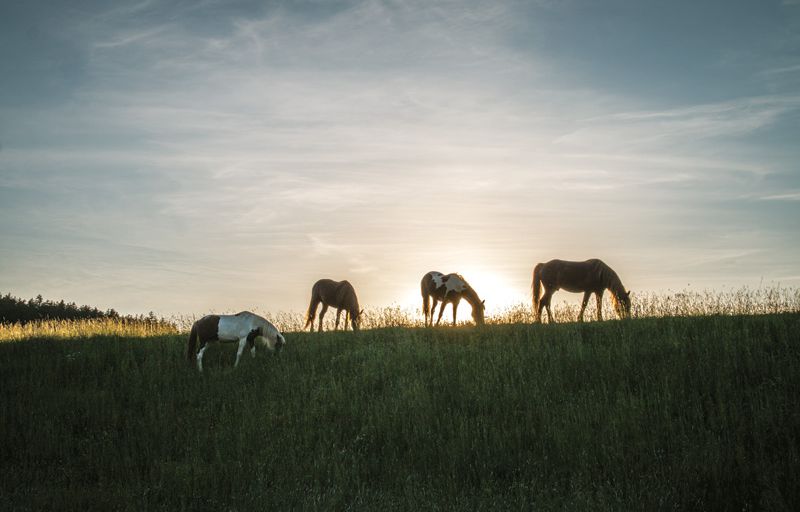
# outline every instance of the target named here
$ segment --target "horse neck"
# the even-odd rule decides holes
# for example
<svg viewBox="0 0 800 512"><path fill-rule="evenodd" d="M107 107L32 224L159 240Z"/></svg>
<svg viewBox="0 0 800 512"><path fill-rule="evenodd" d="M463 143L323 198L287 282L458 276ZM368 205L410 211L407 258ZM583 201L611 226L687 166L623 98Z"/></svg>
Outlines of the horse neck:
<svg viewBox="0 0 800 512"><path fill-rule="evenodd" d="M462 297L470 303L473 308L481 304L481 300L477 294L474 289L473 289L468 285L462 293Z"/></svg>
<svg viewBox="0 0 800 512"><path fill-rule="evenodd" d="M358 301L357 296L352 286L347 283L347 288L343 290L345 292L340 296L340 300L344 303L339 305L350 313L351 317L357 316L360 310Z"/></svg>
<svg viewBox="0 0 800 512"><path fill-rule="evenodd" d="M360 311L357 297L354 293L351 298L353 299L348 301L348 310L352 318L358 316Z"/></svg>
<svg viewBox="0 0 800 512"><path fill-rule="evenodd" d="M607 277L606 280L606 288L612 292L616 296L614 297L624 294L625 290L624 286L621 281L616 272L607 267L606 272Z"/></svg>
<svg viewBox="0 0 800 512"><path fill-rule="evenodd" d="M274 327L270 322L265 319L258 317L257 323L261 329L263 335L267 336L268 335L274 335L273 331L277 332L277 328Z"/></svg>

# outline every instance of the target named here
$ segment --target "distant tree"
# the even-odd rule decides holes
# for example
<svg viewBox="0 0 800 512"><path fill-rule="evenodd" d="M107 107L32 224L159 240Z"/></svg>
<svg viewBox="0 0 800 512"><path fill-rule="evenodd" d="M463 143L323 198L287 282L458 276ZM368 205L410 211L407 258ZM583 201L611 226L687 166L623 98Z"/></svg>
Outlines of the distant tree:
<svg viewBox="0 0 800 512"><path fill-rule="evenodd" d="M0 294L0 322L7 323L25 323L36 320L49 319L62 319L119 318L133 319L133 317L123 317L113 308L103 311L93 306L84 305L79 306L74 302L66 303L63 299L57 302L50 300L45 300L41 294L27 301L13 296L9 292L4 295ZM155 319L155 315L151 312L149 316Z"/></svg>

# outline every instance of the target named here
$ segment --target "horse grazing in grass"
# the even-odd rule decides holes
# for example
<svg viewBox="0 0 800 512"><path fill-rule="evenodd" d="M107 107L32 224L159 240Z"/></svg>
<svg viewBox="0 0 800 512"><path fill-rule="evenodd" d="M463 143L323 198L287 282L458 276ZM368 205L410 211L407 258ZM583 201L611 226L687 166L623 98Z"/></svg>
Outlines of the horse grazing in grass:
<svg viewBox="0 0 800 512"><path fill-rule="evenodd" d="M445 307L448 303L452 303L453 315L453 325L456 325L456 319L458 304L463 297L472 305L472 317L477 325L484 325L484 319L485 301L481 300L475 291L466 281L463 277L455 273L445 275L436 271L432 271L425 274L421 281L421 291L423 302L423 310L425 317L425 327L429 325L429 316L431 327L433 323L433 315L438 302L442 301L436 325L440 323ZM429 302L432 297L433 301L429 310Z"/></svg>
<svg viewBox="0 0 800 512"><path fill-rule="evenodd" d="M545 263L538 263L533 270L532 291L534 312L537 324L541 322L542 309L546 308L550 323L554 321L550 307L551 298L555 291L562 289L574 293L583 292L584 294L578 320L583 322L583 315L589 298L593 292L596 296L597 308L597 320L602 320L602 295L607 288L611 291L615 310L620 318L629 317L631 307L630 292L626 291L616 272L599 259L591 259L581 262L566 261L555 259ZM544 288L544 292L540 299L540 287Z"/></svg>
<svg viewBox="0 0 800 512"><path fill-rule="evenodd" d="M319 314L319 321L318 332L322 331L323 318L329 306L337 309L335 329L338 327L342 310L346 311L344 329L347 330L348 317L354 331L358 331L360 326L360 318L363 311L359 309L359 303L354 288L347 280L341 281L334 281L330 279L320 279L313 285L310 303L307 314L307 321L304 327L309 327L312 332L314 328L314 319L318 305L322 302L322 308Z"/></svg>
<svg viewBox="0 0 800 512"><path fill-rule="evenodd" d="M245 346L249 344L251 348L251 356L255 357L255 342L258 341L270 350L281 349L285 343L285 339L275 326L265 319L248 311L244 311L233 315L207 315L196 321L191 328L187 349L187 356L190 363L195 360L199 371L203 370L202 359L208 342L217 340L225 342L238 340L239 344L234 367L238 365Z"/></svg>

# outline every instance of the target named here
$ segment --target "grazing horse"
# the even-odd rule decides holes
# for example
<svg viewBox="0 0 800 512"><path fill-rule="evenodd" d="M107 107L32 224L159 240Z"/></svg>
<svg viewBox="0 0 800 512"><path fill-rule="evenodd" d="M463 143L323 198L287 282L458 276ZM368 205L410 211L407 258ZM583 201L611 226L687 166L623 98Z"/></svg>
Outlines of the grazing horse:
<svg viewBox="0 0 800 512"><path fill-rule="evenodd" d="M616 272L599 259L591 259L581 262L566 261L555 259L545 263L538 263L533 270L532 290L534 314L536 323L541 323L542 308L546 308L549 321L554 322L550 307L552 295L560 289L575 293L582 292L584 293L578 320L583 322L583 315L589 298L593 292L596 296L597 308L597 320L602 320L602 295L607 288L611 291L616 313L620 318L629 317L631 307L630 292L626 291ZM540 286L545 290L540 299Z"/></svg>
<svg viewBox="0 0 800 512"><path fill-rule="evenodd" d="M446 305L451 302L453 310L453 325L456 325L457 308L461 298L465 298L472 306L472 317L477 325L483 325L485 305L471 286L459 274L453 273L445 275L436 271L432 271L425 274L421 281L421 291L423 302L423 310L425 317L425 327L429 325L428 319L430 316L430 325L433 326L433 315L438 302L442 301L436 325L439 324ZM429 298L434 299L429 311Z"/></svg>
<svg viewBox="0 0 800 512"><path fill-rule="evenodd" d="M187 356L190 363L195 359L199 372L203 370L202 359L208 342L217 340L225 342L238 340L239 344L234 367L238 366L245 345L249 344L251 348L251 356L255 357L255 342L258 341L270 350L281 349L285 343L285 339L275 326L265 319L248 311L244 311L233 315L207 315L196 321L191 328L187 349Z"/></svg>
<svg viewBox="0 0 800 512"><path fill-rule="evenodd" d="M309 327L312 332L314 328L314 319L318 305L322 302L322 308L319 314L319 321L318 332L322 331L323 318L329 306L337 308L335 331L338 327L342 310L346 311L344 329L347 330L348 317L354 331L358 331L360 326L360 318L363 311L359 309L359 303L353 286L346 280L340 282L329 279L320 279L313 285L310 303L307 314L307 321L304 327Z"/></svg>

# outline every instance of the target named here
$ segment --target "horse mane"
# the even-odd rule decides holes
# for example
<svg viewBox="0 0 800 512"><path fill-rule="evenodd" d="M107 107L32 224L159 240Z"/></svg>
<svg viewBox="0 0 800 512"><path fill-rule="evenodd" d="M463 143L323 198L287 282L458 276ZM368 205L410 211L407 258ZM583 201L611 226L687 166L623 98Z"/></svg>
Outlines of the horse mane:
<svg viewBox="0 0 800 512"><path fill-rule="evenodd" d="M481 304L481 300L477 293L461 275L457 274L460 279L464 282L465 286L465 290L463 291L462 295L474 308Z"/></svg>
<svg viewBox="0 0 800 512"><path fill-rule="evenodd" d="M352 318L357 317L360 311L359 304L354 288L350 282L345 279L338 284L336 295L342 305L346 308Z"/></svg>
<svg viewBox="0 0 800 512"><path fill-rule="evenodd" d="M617 273L609 266L601 260L597 260L599 266L598 270L600 274L600 278L603 285L612 292L611 295L616 304L617 301L617 296L625 293L625 289Z"/></svg>

